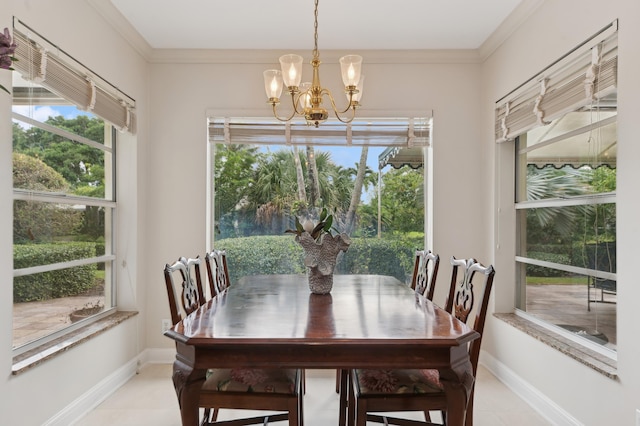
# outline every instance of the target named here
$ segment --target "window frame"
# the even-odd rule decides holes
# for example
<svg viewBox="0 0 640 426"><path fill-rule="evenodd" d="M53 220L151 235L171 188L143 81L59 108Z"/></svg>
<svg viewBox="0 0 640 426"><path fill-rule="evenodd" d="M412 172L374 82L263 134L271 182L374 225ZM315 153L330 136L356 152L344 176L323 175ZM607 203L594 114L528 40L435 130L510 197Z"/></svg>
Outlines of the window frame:
<svg viewBox="0 0 640 426"><path fill-rule="evenodd" d="M534 265L604 279L616 279L615 273L539 260L519 255L523 242L520 235L522 211L533 208L568 207L616 203L616 192L612 192L532 201L518 201L518 191L521 187L522 170L518 170L521 161L520 154L536 149L536 145L520 149L514 142L529 131L586 106L598 108L601 101L617 91L617 41L618 21L614 21L496 101L494 133L496 145L496 168L497 214L495 219L497 244L496 256L509 263L503 266L510 271L514 279L514 286L497 299L497 312L509 312L568 340L612 360L617 360L617 351L599 345L518 308L522 289L520 284L526 265ZM579 128L573 129L573 135L596 129L617 120L617 116ZM547 145L559 141L555 139L542 142ZM562 139L572 135L568 133L558 138ZM587 352L578 349L575 354ZM501 318L505 314L495 314Z"/></svg>

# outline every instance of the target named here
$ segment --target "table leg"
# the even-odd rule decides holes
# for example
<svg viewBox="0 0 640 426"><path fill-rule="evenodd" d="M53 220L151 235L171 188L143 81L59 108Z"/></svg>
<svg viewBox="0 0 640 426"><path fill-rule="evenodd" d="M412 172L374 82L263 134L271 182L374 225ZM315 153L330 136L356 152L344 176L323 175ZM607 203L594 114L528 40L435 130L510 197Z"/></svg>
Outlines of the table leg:
<svg viewBox="0 0 640 426"><path fill-rule="evenodd" d="M447 425L456 426L465 426L467 414L466 412L470 396L471 396L475 379L472 372L471 364L467 361L463 366L453 369L440 370L440 381L443 385L447 401Z"/></svg>
<svg viewBox="0 0 640 426"><path fill-rule="evenodd" d="M205 379L206 370L196 370L178 359L174 362L173 369L173 381L181 412L182 426L199 426L199 394Z"/></svg>

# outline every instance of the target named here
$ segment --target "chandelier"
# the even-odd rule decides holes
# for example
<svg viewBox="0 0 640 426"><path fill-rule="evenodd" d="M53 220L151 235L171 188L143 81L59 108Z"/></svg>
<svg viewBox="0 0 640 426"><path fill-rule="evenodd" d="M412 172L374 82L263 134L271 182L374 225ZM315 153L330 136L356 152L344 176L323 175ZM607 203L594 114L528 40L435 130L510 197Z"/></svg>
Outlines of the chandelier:
<svg viewBox="0 0 640 426"><path fill-rule="evenodd" d="M313 58L310 62L313 68L313 74L311 83L307 82L301 84L303 58L295 54L288 54L280 57L281 70L271 69L263 72L268 101L272 106L274 116L281 121L290 121L296 114L304 117L309 125L317 127L328 118L330 112L322 105L324 96L328 98L336 118L345 124L354 120L356 108L360 106L359 101L362 94L362 86L364 78L361 74L362 57L358 55L347 55L339 59L348 104L344 110L339 109L330 91L320 86L319 68L320 62L318 48L318 0L315 0L314 19L314 43ZM288 117L283 118L278 115L277 108L283 88L285 84L291 96L293 110Z"/></svg>

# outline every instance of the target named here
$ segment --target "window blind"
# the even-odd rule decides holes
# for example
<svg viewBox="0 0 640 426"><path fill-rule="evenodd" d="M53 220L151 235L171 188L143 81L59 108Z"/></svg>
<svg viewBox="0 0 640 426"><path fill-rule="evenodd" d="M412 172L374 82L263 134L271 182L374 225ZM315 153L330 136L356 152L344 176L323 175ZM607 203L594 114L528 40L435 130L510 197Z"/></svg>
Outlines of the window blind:
<svg viewBox="0 0 640 426"><path fill-rule="evenodd" d="M497 102L495 110L495 142L509 141L536 126L544 125L565 114L584 106L605 102L607 97L617 89L617 20L608 26L547 68L533 77L513 92Z"/></svg>
<svg viewBox="0 0 640 426"><path fill-rule="evenodd" d="M135 101L104 80L95 73L82 65L27 27L18 28L14 25L13 36L17 46L14 54L18 60L12 65L26 80L39 84L57 95L74 104L80 109L91 112L112 124L121 131L127 131L135 135L136 127Z"/></svg>
<svg viewBox="0 0 640 426"><path fill-rule="evenodd" d="M317 128L307 125L304 120L284 123L267 118L210 118L209 123L209 141L215 143L239 144L300 145L385 146L428 146L430 140L431 118L357 118L349 124L342 123L337 120L329 119Z"/></svg>

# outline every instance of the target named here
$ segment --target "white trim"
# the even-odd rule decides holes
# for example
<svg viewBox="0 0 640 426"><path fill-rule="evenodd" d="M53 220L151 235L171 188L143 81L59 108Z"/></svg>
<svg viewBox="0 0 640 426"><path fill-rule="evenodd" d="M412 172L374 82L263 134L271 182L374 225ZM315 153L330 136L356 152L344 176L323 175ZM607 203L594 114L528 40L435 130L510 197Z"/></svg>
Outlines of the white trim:
<svg viewBox="0 0 640 426"><path fill-rule="evenodd" d="M582 205L592 205L614 203L616 202L616 193L603 193L587 196L579 196L563 198L554 198L539 200L523 201L515 203L515 209L519 210L549 207L568 207Z"/></svg>
<svg viewBox="0 0 640 426"><path fill-rule="evenodd" d="M139 357L135 357L113 373L106 377L101 381L48 420L42 426L67 426L75 423L109 397L129 380L137 374L140 364Z"/></svg>
<svg viewBox="0 0 640 426"><path fill-rule="evenodd" d="M66 426L75 424L114 393L127 382L136 375L141 367L147 364L171 364L175 359L176 352L174 348L154 348L150 349L146 349L113 373L106 377L100 382L64 408L59 412L43 424L43 426Z"/></svg>
<svg viewBox="0 0 640 426"><path fill-rule="evenodd" d="M27 116L12 111L12 118L19 121L24 122L33 126L76 142L84 144L103 151L112 153L112 147L108 146L73 133L33 119ZM95 83L93 83L94 87Z"/></svg>
<svg viewBox="0 0 640 426"><path fill-rule="evenodd" d="M19 269L14 269L13 276L16 277L51 271L98 263L114 261L117 257L114 255L105 255L97 257L79 259L51 264L41 265Z"/></svg>
<svg viewBox="0 0 640 426"><path fill-rule="evenodd" d="M586 268L567 265L546 261L520 256L515 256L515 260L522 263L560 270L571 273L596 277L596 278L605 279L616 280L616 273L602 271Z"/></svg>
<svg viewBox="0 0 640 426"><path fill-rule="evenodd" d="M63 204L80 205L106 207L107 208L115 209L117 206L115 201L89 197L84 197L58 192L46 192L17 189L13 189L13 199L15 200L34 201L58 204Z"/></svg>
<svg viewBox="0 0 640 426"><path fill-rule="evenodd" d="M479 363L488 370L508 388L534 409L539 414L546 419L552 424L558 426L583 426L583 424L539 390L523 379L493 356L485 351L481 351Z"/></svg>

